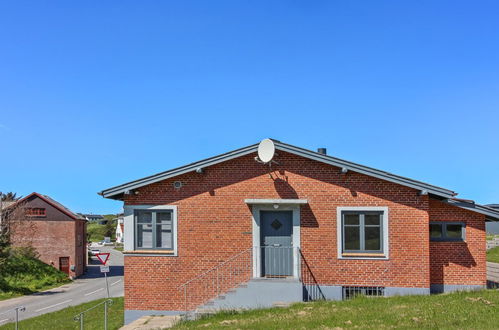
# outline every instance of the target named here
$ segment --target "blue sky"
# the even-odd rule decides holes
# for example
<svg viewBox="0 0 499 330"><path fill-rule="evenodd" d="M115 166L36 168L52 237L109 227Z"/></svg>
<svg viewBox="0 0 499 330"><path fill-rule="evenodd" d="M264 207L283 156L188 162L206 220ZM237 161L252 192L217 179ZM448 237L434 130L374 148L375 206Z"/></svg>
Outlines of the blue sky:
<svg viewBox="0 0 499 330"><path fill-rule="evenodd" d="M77 212L112 213L120 211L121 202L103 199L95 193L106 188L257 142L266 137L307 148L328 147L328 154L458 191L461 198L469 198L485 204L499 201L499 2L489 1L232 1L140 1L74 2L13 1L0 3L0 137L2 141L0 168L0 190L17 192L22 195L35 191L49 195Z"/></svg>

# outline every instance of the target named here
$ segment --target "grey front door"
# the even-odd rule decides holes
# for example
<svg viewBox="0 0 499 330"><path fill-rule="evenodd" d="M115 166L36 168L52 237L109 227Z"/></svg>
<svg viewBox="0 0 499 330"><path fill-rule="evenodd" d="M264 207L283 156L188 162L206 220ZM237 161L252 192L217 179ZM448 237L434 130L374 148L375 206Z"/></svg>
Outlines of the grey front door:
<svg viewBox="0 0 499 330"><path fill-rule="evenodd" d="M293 275L293 258L292 235L293 226L292 225L292 211L261 211L260 217L261 249L261 265L263 277L284 277Z"/></svg>

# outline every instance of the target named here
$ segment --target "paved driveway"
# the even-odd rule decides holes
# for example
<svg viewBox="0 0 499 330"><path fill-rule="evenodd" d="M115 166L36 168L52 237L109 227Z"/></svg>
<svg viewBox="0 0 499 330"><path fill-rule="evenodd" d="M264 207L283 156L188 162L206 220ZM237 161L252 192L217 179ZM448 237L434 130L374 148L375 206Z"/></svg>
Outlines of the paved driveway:
<svg viewBox="0 0 499 330"><path fill-rule="evenodd" d="M104 275L100 273L100 262L93 256L89 264L86 274L69 284L56 288L31 295L0 301L0 325L13 321L15 314L12 309L18 306L22 306L26 307L26 311L19 314L20 320L59 310L69 306L76 305L97 299L106 297L106 289ZM115 297L123 296L124 292L123 279L123 271L124 259L122 253L109 247L100 247L101 252L110 252L110 273L108 273L108 280L110 296Z"/></svg>

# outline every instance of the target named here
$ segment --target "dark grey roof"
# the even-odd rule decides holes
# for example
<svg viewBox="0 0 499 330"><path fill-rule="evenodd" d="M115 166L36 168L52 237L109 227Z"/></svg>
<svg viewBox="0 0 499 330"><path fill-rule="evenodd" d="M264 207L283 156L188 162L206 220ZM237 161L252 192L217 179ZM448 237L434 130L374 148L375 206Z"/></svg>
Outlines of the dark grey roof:
<svg viewBox="0 0 499 330"><path fill-rule="evenodd" d="M74 216L75 218L85 220L81 215L72 211L71 210L60 203L51 198L50 196L46 195L42 195L44 198L56 206L70 214Z"/></svg>
<svg viewBox="0 0 499 330"><path fill-rule="evenodd" d="M90 218L103 219L105 218L101 215L93 214L81 214L86 218Z"/></svg>
<svg viewBox="0 0 499 330"><path fill-rule="evenodd" d="M498 209L499 209L499 204L486 204L485 206L489 208Z"/></svg>
<svg viewBox="0 0 499 330"><path fill-rule="evenodd" d="M453 191L436 186L369 167L312 151L273 140L275 145L276 149L331 165L385 180L416 189L444 198L451 198L456 195ZM223 162L232 159L257 152L258 143L250 146L242 148L213 157L160 173L113 187L103 190L99 194L106 198L118 198L127 191L157 182L183 174L194 171L199 168L203 168Z"/></svg>
<svg viewBox="0 0 499 330"><path fill-rule="evenodd" d="M453 191L426 183L390 173L316 152L273 140L276 149L331 165L391 182L416 189L439 198L452 205L466 209L486 215L488 220L499 220L499 210L495 210L495 205L499 208L499 204L484 206L477 204L472 201L460 200L453 198L458 194ZM119 199L121 195L127 191L190 172L249 154L257 152L258 144L254 144L247 147L242 148L203 160L133 181L103 190L99 194L106 198Z"/></svg>
<svg viewBox="0 0 499 330"><path fill-rule="evenodd" d="M455 199L449 199L444 201L447 203L464 209L465 209L482 214L486 215L488 220L499 221L499 209L494 208L490 207L490 204L485 206L484 205L476 204L475 202Z"/></svg>

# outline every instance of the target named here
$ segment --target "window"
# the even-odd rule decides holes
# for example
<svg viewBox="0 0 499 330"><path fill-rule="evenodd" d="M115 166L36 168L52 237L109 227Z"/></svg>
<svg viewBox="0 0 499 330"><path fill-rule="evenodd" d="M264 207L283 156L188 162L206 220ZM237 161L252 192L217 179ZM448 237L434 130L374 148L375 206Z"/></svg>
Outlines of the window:
<svg viewBox="0 0 499 330"><path fill-rule="evenodd" d="M135 219L135 249L146 249L161 250L159 249L171 250L174 248L173 241L173 210L136 210L134 215Z"/></svg>
<svg viewBox="0 0 499 330"><path fill-rule="evenodd" d="M458 222L431 222L429 227L430 235L430 241L465 241L465 224Z"/></svg>
<svg viewBox="0 0 499 330"><path fill-rule="evenodd" d="M361 295L371 297L384 296L384 287L358 287L346 286L342 288L343 294L343 299L346 300L354 298Z"/></svg>
<svg viewBox="0 0 499 330"><path fill-rule="evenodd" d="M25 211L26 216L33 217L45 217L46 215L46 209L44 208L27 208Z"/></svg>
<svg viewBox="0 0 499 330"><path fill-rule="evenodd" d="M353 253L376 253L383 254L383 212L377 211L342 211L342 251L344 254Z"/></svg>

